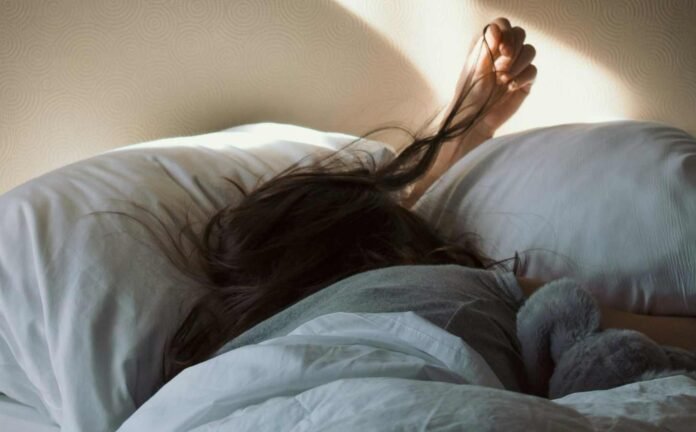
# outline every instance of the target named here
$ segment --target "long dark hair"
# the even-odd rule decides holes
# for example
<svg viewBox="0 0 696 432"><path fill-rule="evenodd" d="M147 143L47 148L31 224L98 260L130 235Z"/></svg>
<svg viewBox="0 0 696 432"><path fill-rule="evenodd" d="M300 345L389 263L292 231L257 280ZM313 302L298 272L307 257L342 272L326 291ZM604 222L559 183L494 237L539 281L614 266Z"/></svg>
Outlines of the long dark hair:
<svg viewBox="0 0 696 432"><path fill-rule="evenodd" d="M159 219L167 234L163 239L155 235L158 246L176 268L196 282L201 293L192 303L185 318L169 343L165 353L165 382L185 368L207 359L226 342L287 307L341 279L368 270L404 264L455 264L484 269L498 264L482 254L474 241L446 241L424 220L402 204L404 189L424 176L433 163L443 143L464 137L476 122L506 90L496 84L495 69L474 82L473 68L436 133L411 135L413 141L393 159L379 166L369 154L351 150L349 146L306 167L295 164L251 191L246 191L231 179L226 178L243 196L240 203L220 209L207 222L201 233L195 233L188 219L175 237ZM486 100L465 106L470 91L485 79L494 82ZM181 238L183 232L193 248L187 253ZM115 211L102 211L127 216L149 227L138 219L126 213ZM492 56L484 36L482 44Z"/></svg>

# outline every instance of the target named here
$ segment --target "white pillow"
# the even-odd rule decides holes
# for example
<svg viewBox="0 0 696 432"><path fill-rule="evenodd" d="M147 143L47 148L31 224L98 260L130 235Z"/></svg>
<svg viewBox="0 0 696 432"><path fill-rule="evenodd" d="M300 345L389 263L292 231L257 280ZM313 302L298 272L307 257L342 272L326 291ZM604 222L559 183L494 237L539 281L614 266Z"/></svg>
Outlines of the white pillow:
<svg viewBox="0 0 696 432"><path fill-rule="evenodd" d="M182 216L191 209L192 220L205 221L205 216L241 197L223 175L250 189L261 176L265 178L310 155L327 154L352 141L355 137L280 124L256 124L205 135L160 140L114 150L43 175L0 196L0 392L37 409L67 430L113 431L154 392L161 373L163 345L181 320L181 302L190 287L149 243L145 229L126 218L114 215L81 217L96 210L123 210L154 224L147 215L113 199L135 201L166 221L170 212ZM359 147L370 151L378 160L393 155L384 145L364 140Z"/></svg>
<svg viewBox="0 0 696 432"><path fill-rule="evenodd" d="M512 257L517 249L522 254L522 275L550 280L568 275L582 282L605 304L635 312L696 315L696 140L684 131L654 123L624 121L598 124L573 124L533 130L490 140L463 158L422 196L414 208L446 235L453 237L472 231L482 237L483 251L496 259Z"/></svg>

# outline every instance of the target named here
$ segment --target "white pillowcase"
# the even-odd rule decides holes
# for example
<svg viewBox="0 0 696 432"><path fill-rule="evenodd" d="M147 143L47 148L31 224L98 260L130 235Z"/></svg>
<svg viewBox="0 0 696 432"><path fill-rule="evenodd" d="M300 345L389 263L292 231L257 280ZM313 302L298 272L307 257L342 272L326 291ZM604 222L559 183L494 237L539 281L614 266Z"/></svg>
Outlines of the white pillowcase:
<svg viewBox="0 0 696 432"><path fill-rule="evenodd" d="M154 392L161 370L161 356L165 339L172 334L181 317L183 299L189 287L158 251L147 246L148 238L143 227L120 216L81 216L95 210L122 210L134 214L134 208L111 199L135 201L167 221L169 214L181 215L190 210L193 220L205 220L206 215L240 198L224 175L250 189L261 176L272 175L305 156L326 154L351 141L354 137L286 125L258 124L200 136L168 139L121 148L56 170L0 196L0 391L44 413L67 430L113 430ZM417 202L416 210L448 235L474 230L484 238L484 252L501 259L526 250L523 274L548 279L571 275L586 283L605 303L637 311L696 314L696 140L679 130L651 123L620 122L594 125L567 125L510 135L487 142L460 161ZM360 146L371 151L379 160L393 156L384 145L366 141Z"/></svg>
<svg viewBox="0 0 696 432"><path fill-rule="evenodd" d="M455 237L467 231L482 236L483 251L495 259L511 258L518 250L523 261L522 275L548 280L568 276L583 282L605 304L635 312L696 315L696 139L681 130L654 123L623 121L597 124L573 124L533 130L490 140L460 160L416 204L416 210L448 236Z"/></svg>
<svg viewBox="0 0 696 432"><path fill-rule="evenodd" d="M39 410L67 430L103 431L114 430L155 391L161 371L164 340L172 335L186 308L181 306L189 287L151 243L145 229L128 218L114 215L82 216L96 210L121 210L137 216L154 226L155 222L132 207L111 199L135 201L167 221L169 213L181 216L190 209L193 220L202 221L215 210L233 203L242 196L222 176L227 176L247 188L307 156L328 154L355 139L351 136L277 124L256 124L205 135L160 140L121 148L59 169L18 187L0 196L0 392ZM359 147L370 151L378 159L394 156L383 144L363 140Z"/></svg>

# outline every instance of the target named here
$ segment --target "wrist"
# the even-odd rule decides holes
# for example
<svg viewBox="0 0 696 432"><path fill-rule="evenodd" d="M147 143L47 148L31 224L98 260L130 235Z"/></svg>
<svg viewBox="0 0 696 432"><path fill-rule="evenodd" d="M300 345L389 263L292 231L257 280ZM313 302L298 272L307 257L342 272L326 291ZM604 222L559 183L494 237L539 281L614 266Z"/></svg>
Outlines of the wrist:
<svg viewBox="0 0 696 432"><path fill-rule="evenodd" d="M493 137L492 133L479 128L471 128L463 137L447 142L443 143L443 152L441 152L441 163L447 160L446 165L451 166L471 151Z"/></svg>
<svg viewBox="0 0 696 432"><path fill-rule="evenodd" d="M479 124L471 128L471 130L467 133L467 137L471 137L472 140L477 140L481 143L489 139L492 139L495 132L496 131L492 129L480 124Z"/></svg>
<svg viewBox="0 0 696 432"><path fill-rule="evenodd" d="M425 191L453 165L472 150L477 147L492 136L480 130L472 128L466 133L464 137L444 142L432 166L420 181L414 184L412 188L407 192L407 197L404 203L407 207L412 206Z"/></svg>

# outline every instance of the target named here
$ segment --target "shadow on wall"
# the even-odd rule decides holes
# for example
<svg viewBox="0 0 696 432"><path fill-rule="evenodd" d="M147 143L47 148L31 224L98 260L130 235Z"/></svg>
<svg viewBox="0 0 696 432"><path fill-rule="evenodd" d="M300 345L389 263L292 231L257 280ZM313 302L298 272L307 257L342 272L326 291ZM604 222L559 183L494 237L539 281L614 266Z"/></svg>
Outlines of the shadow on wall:
<svg viewBox="0 0 696 432"><path fill-rule="evenodd" d="M282 0L220 2L218 14L212 5L206 5L207 17L199 22L188 21L172 30L173 50L162 59L162 66L176 72L163 82L166 87L148 100L153 105L166 101L165 118L156 109L147 115L160 128L152 134L158 136L213 131L238 124L267 121L297 124L319 129L361 134L387 121L398 121L409 126L415 126L435 103L433 89L408 59L384 37L348 11L331 1L313 2L290 2ZM384 71L392 71L387 80L374 78L385 77ZM155 73L145 80L160 81ZM139 55L147 55L144 48Z"/></svg>
<svg viewBox="0 0 696 432"><path fill-rule="evenodd" d="M452 0L435 9L418 0L404 1L394 8L350 1L344 7L333 0L299 1L271 0L189 0L122 2L107 0L23 1L12 0L0 2L0 193L47 171L116 147L162 137L205 133L244 123L269 121L290 123L359 135L389 122L415 129L439 107L441 99L466 47L460 46L459 35L475 33L459 24L460 19L477 25L501 14L551 36L537 56L541 65L537 88L508 126L517 130L576 119L597 109L599 117L616 112L633 118L659 120L696 133L692 111L696 105L696 29L696 2L685 0L548 1L544 0ZM578 69L586 57L590 63L586 69L605 69L617 78L591 82L597 75L563 68L558 59L561 44L579 55ZM351 10L362 8L373 14L374 23L400 30L382 33ZM400 132L373 137L399 144L408 138ZM564 94L570 85L576 87L570 96Z"/></svg>
<svg viewBox="0 0 696 432"><path fill-rule="evenodd" d="M487 7L501 11L532 25L611 72L624 86L622 96L626 99L627 115L632 119L655 120L685 129L692 134L696 134L696 124L694 120L694 109L696 102L696 34L693 27L696 20L696 1L685 0L555 1L484 0Z"/></svg>
<svg viewBox="0 0 696 432"><path fill-rule="evenodd" d="M112 148L156 138L209 132L244 123L268 121L293 123L315 128L361 134L392 120L414 128L437 107L435 95L427 80L395 46L357 17L332 1L239 0L116 2L105 0L69 0L62 2L0 2L0 104L3 108L0 122L0 193L50 170Z"/></svg>

